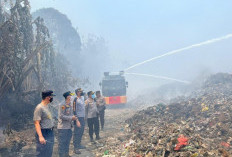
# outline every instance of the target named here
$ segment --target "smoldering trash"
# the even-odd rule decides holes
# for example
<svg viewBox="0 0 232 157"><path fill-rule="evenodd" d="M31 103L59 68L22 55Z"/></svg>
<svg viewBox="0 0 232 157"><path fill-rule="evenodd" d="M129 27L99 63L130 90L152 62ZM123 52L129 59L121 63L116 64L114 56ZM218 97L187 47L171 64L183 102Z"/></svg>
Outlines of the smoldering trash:
<svg viewBox="0 0 232 157"><path fill-rule="evenodd" d="M231 124L232 110L232 74L217 74L210 77L206 80L201 88L195 91L189 97L179 97L174 99L168 104L158 104L138 112L132 117L126 120L124 139L119 140L119 136L114 138L118 139L114 141L109 139L109 142L100 150L105 150L105 156L135 156L139 157L141 156L150 157L155 156L172 157L176 156L187 157L185 156L194 157L201 157L230 156L232 153L231 149L232 139L232 122Z"/></svg>

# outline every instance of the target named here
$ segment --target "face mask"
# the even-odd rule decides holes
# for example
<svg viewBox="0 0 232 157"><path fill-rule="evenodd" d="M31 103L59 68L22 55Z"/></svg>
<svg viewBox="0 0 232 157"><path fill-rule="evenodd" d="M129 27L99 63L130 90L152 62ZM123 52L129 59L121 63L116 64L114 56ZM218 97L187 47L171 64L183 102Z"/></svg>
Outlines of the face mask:
<svg viewBox="0 0 232 157"><path fill-rule="evenodd" d="M53 98L50 98L50 104L53 100Z"/></svg>
<svg viewBox="0 0 232 157"><path fill-rule="evenodd" d="M93 100L95 97L95 95L92 95Z"/></svg>
<svg viewBox="0 0 232 157"><path fill-rule="evenodd" d="M84 92L81 92L80 96L84 96Z"/></svg>

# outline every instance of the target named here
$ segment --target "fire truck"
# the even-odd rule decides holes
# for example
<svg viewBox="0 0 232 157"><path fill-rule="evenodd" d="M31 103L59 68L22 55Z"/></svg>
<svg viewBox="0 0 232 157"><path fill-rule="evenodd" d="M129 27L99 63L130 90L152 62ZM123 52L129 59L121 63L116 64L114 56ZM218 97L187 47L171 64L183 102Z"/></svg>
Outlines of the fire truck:
<svg viewBox="0 0 232 157"><path fill-rule="evenodd" d="M122 71L118 72L120 73L114 74L116 73L110 74L110 72L104 72L104 76L102 80L99 84L101 86L102 94L105 98L105 100L107 105L111 105L126 104L127 102L126 89L128 86L128 81L127 83L125 79L124 72Z"/></svg>

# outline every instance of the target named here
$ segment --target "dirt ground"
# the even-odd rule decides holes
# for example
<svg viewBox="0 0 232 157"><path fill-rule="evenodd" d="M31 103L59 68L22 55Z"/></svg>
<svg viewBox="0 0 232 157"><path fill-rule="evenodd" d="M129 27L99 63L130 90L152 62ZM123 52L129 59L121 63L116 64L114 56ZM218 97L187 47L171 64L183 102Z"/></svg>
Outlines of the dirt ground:
<svg viewBox="0 0 232 157"><path fill-rule="evenodd" d="M73 145L71 141L70 154L73 157L86 157L103 156L105 150L100 148L102 148L108 142L110 137L116 137L121 135L122 134L123 134L125 124L125 120L129 118L133 115L135 111L131 109L107 109L105 115L105 129L102 131L100 131L100 135L101 139L94 144L90 142L89 141L88 131L87 127L86 127L83 139L83 145L84 145L88 148L85 150L81 150L82 155L77 155L73 154ZM54 156L55 157L55 153Z"/></svg>
<svg viewBox="0 0 232 157"><path fill-rule="evenodd" d="M114 137L119 137L119 136L123 137L124 132L125 120L131 117L135 112L135 110L126 108L121 108L117 109L107 109L105 113L105 129L102 131L100 131L100 135L101 139L95 143L91 143L88 134L88 128L86 124L84 135L82 141L82 145L86 146L86 149L82 150L80 155L77 155L73 153L73 144L71 139L70 150L70 155L73 157L88 157L103 156L105 151L108 149L105 146L109 144L111 138ZM5 146L1 146L0 153L0 157L7 156L17 156L30 157L34 156L35 152L35 140L34 136L35 132L34 128L28 128L23 131L19 132L13 132L13 134L6 138L6 142ZM55 136L55 142L53 154L53 157L57 157L58 155L58 149L57 136ZM12 151L12 147L16 147L13 150L16 152L12 152ZM11 150L10 154L9 150Z"/></svg>

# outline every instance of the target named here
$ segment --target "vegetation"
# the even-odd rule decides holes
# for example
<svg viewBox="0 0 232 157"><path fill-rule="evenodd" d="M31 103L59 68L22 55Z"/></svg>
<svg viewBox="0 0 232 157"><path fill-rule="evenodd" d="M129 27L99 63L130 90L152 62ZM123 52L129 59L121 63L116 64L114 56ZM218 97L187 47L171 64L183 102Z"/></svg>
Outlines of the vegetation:
<svg viewBox="0 0 232 157"><path fill-rule="evenodd" d="M16 0L15 4L8 4L11 2L6 1L0 5L0 125L5 125L10 122L15 124L11 127L18 128L22 127L17 124L25 123L26 119L31 120L34 107L40 100L40 94L42 90L49 89L53 89L59 96L66 90L78 83L77 79L73 78L71 72L68 67L67 61L64 56L55 52L53 44L50 38L50 34L48 28L46 27L42 18L38 17L33 21L30 12L30 6L28 0ZM5 7L11 5L11 9L8 12Z"/></svg>

